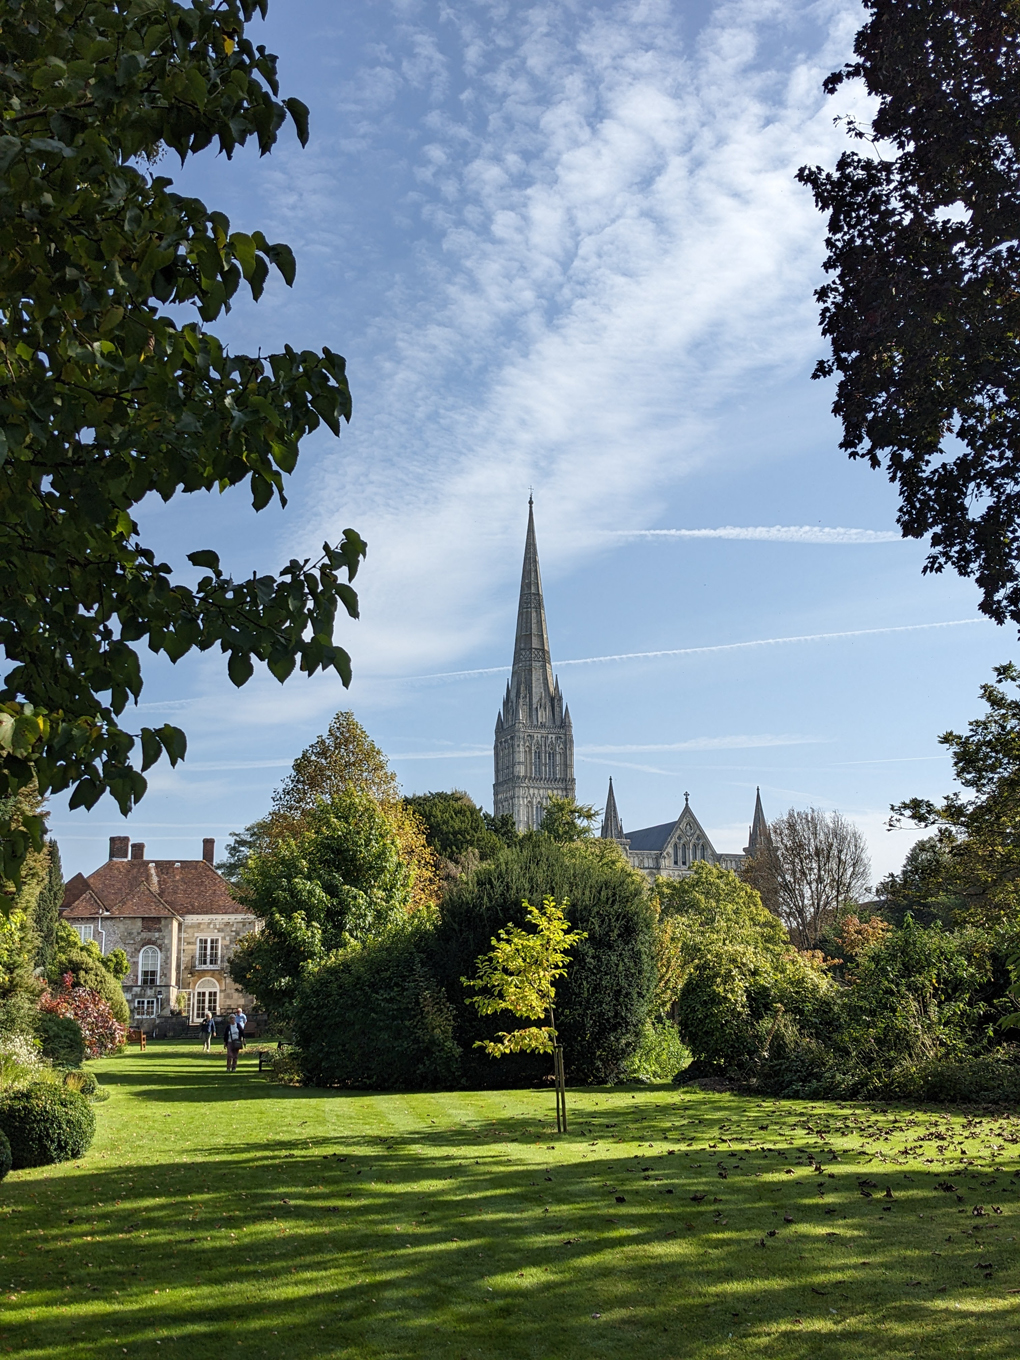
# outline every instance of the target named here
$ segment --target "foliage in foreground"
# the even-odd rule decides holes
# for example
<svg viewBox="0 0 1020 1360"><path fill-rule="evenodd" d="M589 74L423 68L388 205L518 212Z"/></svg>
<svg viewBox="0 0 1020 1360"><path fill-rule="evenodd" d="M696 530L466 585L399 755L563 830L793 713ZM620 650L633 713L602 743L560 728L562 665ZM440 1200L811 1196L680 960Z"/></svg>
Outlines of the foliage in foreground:
<svg viewBox="0 0 1020 1360"><path fill-rule="evenodd" d="M495 1039L475 1041L492 1058L517 1053L552 1053L558 1037L555 1027L556 986L559 979L566 977L571 950L588 936L586 931L570 931L565 914L569 901L565 900L561 906L548 894L538 908L523 900L522 905L530 931L512 924L500 929L491 940L491 952L477 959L477 977L460 979L463 985L480 993L467 1000L482 1016L509 1013L520 1019L548 1019L548 1025L526 1027L496 1034Z"/></svg>
<svg viewBox="0 0 1020 1360"><path fill-rule="evenodd" d="M80 1158L89 1149L95 1133L96 1115L89 1102L82 1094L64 1087L47 1083L29 1086L9 1093L0 1098L0 1128L10 1142L13 1170Z"/></svg>
<svg viewBox="0 0 1020 1360"><path fill-rule="evenodd" d="M1020 84L1020 10L1001 0L863 0L867 21L856 36L853 61L824 81L829 94L848 82L862 82L873 102L868 121L845 120L849 134L866 145L842 153L834 171L805 167L798 173L828 217L826 281L818 291L823 333L831 343L831 358L817 364L816 378L840 374L833 411L843 424L843 449L885 471L900 492L899 524L907 537L930 539L924 571L940 572L947 566L977 581L981 610L997 622L1020 621L1020 508L1015 491L1020 443L1020 298L1014 285L1020 263Z"/></svg>
<svg viewBox="0 0 1020 1360"><path fill-rule="evenodd" d="M0 20L0 295L5 383L0 400L0 645L10 665L0 694L0 797L34 784L42 795L71 788L70 806L92 807L107 790L125 813L146 791L144 772L165 753L174 764L185 754L185 735L171 724L129 732L121 716L143 687L138 642L175 662L192 649L221 648L233 683L245 684L257 658L282 682L293 670L335 669L347 684L351 661L332 640L337 609L358 615L352 580L366 549L352 529L316 562L292 560L280 573L233 581L213 551L190 552L187 560L203 573L194 586L184 585L142 540L135 509L148 497L218 490L249 482L256 511L280 496L304 437L324 423L336 434L352 409L343 358L329 349L251 356L229 350L209 329L243 285L257 301L273 269L291 285L295 267L292 251L261 233L232 231L225 215L173 191L171 179L152 170L164 147L184 160L215 142L227 156L253 140L266 155L289 115L303 144L307 139L307 109L298 99L279 99L275 57L252 44L244 30L265 0L196 0L192 5L22 0ZM14 822L0 811L0 907L10 910L29 848L42 848L43 822L37 815Z"/></svg>

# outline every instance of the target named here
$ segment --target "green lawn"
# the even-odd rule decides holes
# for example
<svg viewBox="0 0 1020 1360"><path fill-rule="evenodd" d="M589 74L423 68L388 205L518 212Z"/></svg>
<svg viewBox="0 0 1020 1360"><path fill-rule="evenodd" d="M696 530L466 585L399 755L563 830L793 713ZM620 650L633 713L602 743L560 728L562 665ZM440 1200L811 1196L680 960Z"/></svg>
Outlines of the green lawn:
<svg viewBox="0 0 1020 1360"><path fill-rule="evenodd" d="M827 1357L1016 1355L1020 1267L1017 1165L1020 1119L992 1114L749 1099L659 1086L571 1091L572 1132L555 1137L551 1091L374 1096L274 1087L255 1075L251 1059L229 1077L220 1051L206 1058L195 1044L158 1043L95 1065L112 1098L97 1109L100 1132L83 1162L15 1173L0 1185L0 1351L25 1356L287 1357L604 1357L738 1356Z"/></svg>

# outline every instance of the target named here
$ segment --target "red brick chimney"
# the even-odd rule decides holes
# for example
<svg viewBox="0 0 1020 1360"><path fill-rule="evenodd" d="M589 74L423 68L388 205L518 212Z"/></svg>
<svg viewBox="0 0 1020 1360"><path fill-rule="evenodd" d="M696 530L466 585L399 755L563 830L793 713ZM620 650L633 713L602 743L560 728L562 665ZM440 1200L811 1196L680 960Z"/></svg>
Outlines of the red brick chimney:
<svg viewBox="0 0 1020 1360"><path fill-rule="evenodd" d="M130 847L130 858L133 860L145 860L145 843L132 843Z"/></svg>
<svg viewBox="0 0 1020 1360"><path fill-rule="evenodd" d="M116 859L127 859L129 851L129 837L125 836L111 836L109 839L109 857L111 860Z"/></svg>
<svg viewBox="0 0 1020 1360"><path fill-rule="evenodd" d="M203 860L211 865L214 864L215 854L215 838L208 837L203 839L203 849L202 856Z"/></svg>

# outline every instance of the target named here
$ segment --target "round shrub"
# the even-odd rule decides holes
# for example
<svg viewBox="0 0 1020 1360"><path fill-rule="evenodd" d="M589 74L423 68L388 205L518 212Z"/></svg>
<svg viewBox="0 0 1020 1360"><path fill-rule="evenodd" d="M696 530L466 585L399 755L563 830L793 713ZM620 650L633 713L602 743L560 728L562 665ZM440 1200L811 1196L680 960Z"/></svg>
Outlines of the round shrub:
<svg viewBox="0 0 1020 1360"><path fill-rule="evenodd" d="M0 1100L0 1128L9 1142L14 1170L75 1159L83 1155L91 1144L96 1128L96 1116L87 1099L77 1092L51 1084L36 1084L9 1094Z"/></svg>
<svg viewBox="0 0 1020 1360"><path fill-rule="evenodd" d="M85 1059L84 1039L80 1027L74 1019L46 1011L38 1011L34 1017L36 1032L41 1042L43 1057L61 1067L78 1067Z"/></svg>
<svg viewBox="0 0 1020 1360"><path fill-rule="evenodd" d="M4 1178L12 1168L12 1153L9 1141L4 1133L0 1130L0 1181Z"/></svg>
<svg viewBox="0 0 1020 1360"><path fill-rule="evenodd" d="M63 1084L66 1088L79 1093L91 1101L99 1098L100 1085L94 1073L86 1069L78 1069L65 1072L63 1079Z"/></svg>

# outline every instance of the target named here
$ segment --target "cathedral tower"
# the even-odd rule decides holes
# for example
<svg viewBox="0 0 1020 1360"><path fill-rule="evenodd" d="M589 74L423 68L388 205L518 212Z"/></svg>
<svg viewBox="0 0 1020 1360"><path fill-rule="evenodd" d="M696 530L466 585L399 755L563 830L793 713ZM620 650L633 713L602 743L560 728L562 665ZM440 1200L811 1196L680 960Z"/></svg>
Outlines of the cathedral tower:
<svg viewBox="0 0 1020 1360"><path fill-rule="evenodd" d="M538 828L549 796L575 798L572 727L570 716L552 671L533 515L533 502L529 497L529 516L521 583L512 673L496 723L494 749L494 815L511 814L519 831Z"/></svg>

